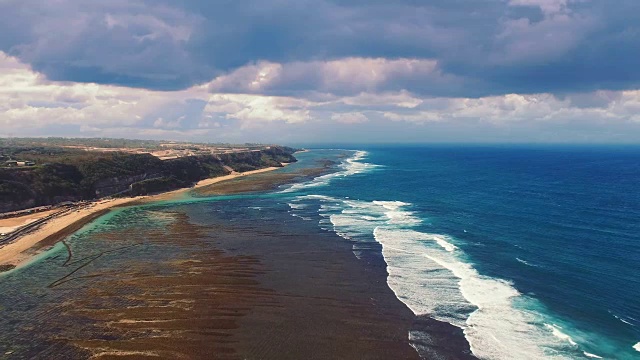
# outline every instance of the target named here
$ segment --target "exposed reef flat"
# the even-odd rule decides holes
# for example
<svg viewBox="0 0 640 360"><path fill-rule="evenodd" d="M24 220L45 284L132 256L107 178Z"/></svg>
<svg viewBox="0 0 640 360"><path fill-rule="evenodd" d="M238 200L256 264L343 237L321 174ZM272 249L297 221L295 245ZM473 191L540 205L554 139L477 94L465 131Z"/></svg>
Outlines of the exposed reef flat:
<svg viewBox="0 0 640 360"><path fill-rule="evenodd" d="M129 206L138 204L154 202L179 198L190 191L239 178L244 178L252 175L280 169L278 166L239 173L235 172L228 175L202 180L192 187L159 194L129 198L102 200L74 209L57 216L19 237L15 241L0 247L0 272L12 269L25 264L37 254L78 230L95 219L106 213L112 208L120 206Z"/></svg>

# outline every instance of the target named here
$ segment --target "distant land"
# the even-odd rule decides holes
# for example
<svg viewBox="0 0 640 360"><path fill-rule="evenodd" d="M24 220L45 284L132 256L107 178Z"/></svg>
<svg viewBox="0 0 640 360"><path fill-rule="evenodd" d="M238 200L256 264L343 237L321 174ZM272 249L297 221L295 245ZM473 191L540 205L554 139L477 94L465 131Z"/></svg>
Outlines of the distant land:
<svg viewBox="0 0 640 360"><path fill-rule="evenodd" d="M227 175L236 172L244 172L273 167L283 167L282 163L289 163L297 161L293 155L296 149L283 146L259 144L216 144L98 138L0 138L0 213L13 212L36 207L45 207L67 202L94 200L110 197L128 197L163 192L180 188L189 187L200 180Z"/></svg>

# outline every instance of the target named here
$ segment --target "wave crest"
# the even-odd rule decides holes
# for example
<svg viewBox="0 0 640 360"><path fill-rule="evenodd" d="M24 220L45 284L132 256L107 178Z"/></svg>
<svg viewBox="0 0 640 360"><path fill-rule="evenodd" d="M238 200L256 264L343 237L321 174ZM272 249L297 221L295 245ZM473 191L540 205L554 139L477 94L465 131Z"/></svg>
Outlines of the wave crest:
<svg viewBox="0 0 640 360"><path fill-rule="evenodd" d="M360 161L364 159L369 155L366 151L355 151L353 155L345 160L339 165L340 171L320 176L306 182L295 184L281 191L282 193L295 192L307 189L320 187L328 185L333 179L345 177L363 173L370 171L382 166Z"/></svg>

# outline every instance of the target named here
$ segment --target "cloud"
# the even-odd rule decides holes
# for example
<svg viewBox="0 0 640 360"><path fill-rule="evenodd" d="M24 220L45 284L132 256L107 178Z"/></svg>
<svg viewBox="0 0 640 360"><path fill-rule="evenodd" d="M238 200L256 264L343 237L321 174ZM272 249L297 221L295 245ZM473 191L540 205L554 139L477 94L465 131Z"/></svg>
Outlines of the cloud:
<svg viewBox="0 0 640 360"><path fill-rule="evenodd" d="M366 115L362 113L358 112L352 112L348 113L338 113L331 115L331 119L337 122L345 124L359 124L364 123L369 121Z"/></svg>
<svg viewBox="0 0 640 360"><path fill-rule="evenodd" d="M424 101L417 96L410 93L405 90L402 90L398 92L391 92L369 93L363 92L353 96L349 96L341 97L338 101L348 106L361 107L371 109L389 107L410 108L414 108L420 105Z"/></svg>
<svg viewBox="0 0 640 360"><path fill-rule="evenodd" d="M330 61L297 62L281 64L265 61L243 67L214 79L209 86L210 92L268 94L292 94L310 92L327 93L341 95L394 90L399 91L406 88L419 87L437 89L444 92L462 83L454 77L445 75L439 70L437 61L426 59L419 59L346 58Z"/></svg>
<svg viewBox="0 0 640 360"><path fill-rule="evenodd" d="M537 94L525 95L511 94L480 98L445 98L427 99L417 108L408 110L400 110L383 112L384 117L394 121L404 121L423 124L434 121L459 123L460 121L479 122L498 127L517 124L541 124L548 125L572 123L577 129L589 125L597 125L603 128L615 124L629 125L640 121L640 90L609 93L600 92L574 95L560 98L550 94ZM586 106L590 98L592 102L590 106Z"/></svg>
<svg viewBox="0 0 640 360"><path fill-rule="evenodd" d="M489 57L489 61L494 64L504 66L526 66L543 64L558 61L562 61L579 47L591 33L597 24L594 18L561 13L547 9L542 20L534 22L527 18L510 19L503 22L500 32L496 36L494 44L495 50Z"/></svg>
<svg viewBox="0 0 640 360"><path fill-rule="evenodd" d="M640 1L620 0L613 6L609 1L595 0L412 1L306 0L247 0L228 2L189 0L178 2L147 0L122 0L83 2L78 0L34 1L5 0L0 3L0 50L17 57L51 80L106 84L159 90L181 90L217 79L212 85L214 91L291 96L297 96L300 91L330 92L336 94L403 90L423 96L448 97L481 97L514 93L547 93L560 94L601 90L632 90L640 87L640 69L634 62L640 55L640 29L635 15L640 11Z"/></svg>
<svg viewBox="0 0 640 360"><path fill-rule="evenodd" d="M599 91L558 95L548 93L528 94L512 94L478 97L441 97L427 96L405 90L387 90L388 73L413 73L415 67L404 60L393 62L357 58L357 64L373 64L378 73L352 78L352 66L345 66L339 61L333 64L313 63L316 68L328 70L319 74L318 79L328 76L357 84L347 92L332 87L322 88L326 93L309 89L292 95L266 95L259 93L209 92L214 85L220 83L217 78L208 83L176 91L161 91L100 84L52 81L17 59L0 52L0 95L6 101L0 102L0 135L58 136L104 136L234 142L257 141L269 142L346 141L357 139L376 141L443 141L447 139L462 141L512 140L515 133L520 141L547 141L553 129L553 139L566 141L589 140L640 141L640 90L614 91ZM253 77L231 75L223 79L244 79L239 82L231 82L229 91L245 85ZM289 65L283 65L277 78L288 78ZM367 131L356 133L356 123L366 127Z"/></svg>
<svg viewBox="0 0 640 360"><path fill-rule="evenodd" d="M139 0L130 1L118 0L103 2L80 3L76 1L62 0L53 2L42 0L27 4L21 1L5 0L0 5L0 30L13 32L11 28L21 29L22 35L9 35L0 40L0 49L18 57L52 80L86 82L156 88L177 88L189 86L204 76L212 76L213 72L207 64L195 61L185 47L201 18L196 14L188 14L178 9L160 4L151 5Z"/></svg>
<svg viewBox="0 0 640 360"><path fill-rule="evenodd" d="M258 126L265 123L276 122L283 122L292 124L305 122L311 119L309 108L314 104L304 99L298 99L287 97L266 96L245 94L216 94L209 97L207 105L204 109L205 113L214 114L225 117L227 119L235 119L240 121L243 128Z"/></svg>
<svg viewBox="0 0 640 360"><path fill-rule="evenodd" d="M528 6L539 7L543 13L548 14L555 14L567 11L567 5L570 0L509 0L508 5L513 6Z"/></svg>
<svg viewBox="0 0 640 360"><path fill-rule="evenodd" d="M171 93L91 83L75 83L50 81L15 58L0 52L0 94L6 101L0 103L0 124L7 128L19 129L33 129L49 125L106 127L135 126L150 120L158 112L170 113L174 109L178 109L192 99L207 98L206 92L197 88ZM166 119L166 124L173 123L184 114L180 113L173 119ZM157 122L158 127L163 122Z"/></svg>

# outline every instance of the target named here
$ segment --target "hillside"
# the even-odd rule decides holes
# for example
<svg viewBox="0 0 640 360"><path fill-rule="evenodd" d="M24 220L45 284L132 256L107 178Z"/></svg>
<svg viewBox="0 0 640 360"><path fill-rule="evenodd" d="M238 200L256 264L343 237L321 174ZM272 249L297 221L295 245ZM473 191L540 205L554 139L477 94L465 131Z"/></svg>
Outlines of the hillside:
<svg viewBox="0 0 640 360"><path fill-rule="evenodd" d="M295 162L294 149L286 147L272 146L258 150L218 154L188 156L167 160L162 160L150 154L135 154L119 152L96 153L62 150L55 148L41 148L21 149L17 152L22 160L33 161L38 165L30 167L0 168L0 212L6 212L39 206L52 205L67 201L91 200L108 196L132 196L165 191L189 186L203 179L229 174L229 168L239 172L275 166L280 166L284 162Z"/></svg>

